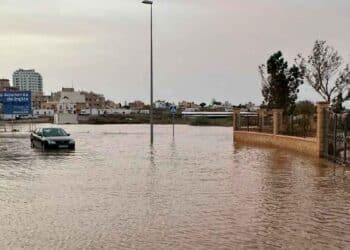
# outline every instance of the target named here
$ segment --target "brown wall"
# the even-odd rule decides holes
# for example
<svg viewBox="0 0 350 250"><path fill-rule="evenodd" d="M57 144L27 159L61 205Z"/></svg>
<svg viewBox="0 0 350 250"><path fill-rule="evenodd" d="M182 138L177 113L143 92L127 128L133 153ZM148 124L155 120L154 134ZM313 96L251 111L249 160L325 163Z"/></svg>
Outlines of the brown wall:
<svg viewBox="0 0 350 250"><path fill-rule="evenodd" d="M278 147L295 151L296 152L316 157L320 157L316 138L305 138L271 134L259 133L244 131L234 131L234 142L238 142L257 145L262 145Z"/></svg>
<svg viewBox="0 0 350 250"><path fill-rule="evenodd" d="M0 91L1 91L6 88L10 87L10 81L7 79L0 79Z"/></svg>

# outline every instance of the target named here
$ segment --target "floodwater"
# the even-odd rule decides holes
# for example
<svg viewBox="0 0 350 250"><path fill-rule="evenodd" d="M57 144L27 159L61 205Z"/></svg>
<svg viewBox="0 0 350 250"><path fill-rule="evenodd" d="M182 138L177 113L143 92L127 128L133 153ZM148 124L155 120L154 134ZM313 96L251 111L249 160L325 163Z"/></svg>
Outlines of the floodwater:
<svg viewBox="0 0 350 250"><path fill-rule="evenodd" d="M43 152L30 148L28 139L0 139L0 249L166 249L267 249L288 248L339 249L350 248L350 169L285 151L271 148L257 148L241 145L232 145L232 128L176 126L176 140L172 140L172 126L156 126L156 142L153 148L149 146L148 125L121 126L117 125L99 126L82 125L65 127L77 140L76 152Z"/></svg>

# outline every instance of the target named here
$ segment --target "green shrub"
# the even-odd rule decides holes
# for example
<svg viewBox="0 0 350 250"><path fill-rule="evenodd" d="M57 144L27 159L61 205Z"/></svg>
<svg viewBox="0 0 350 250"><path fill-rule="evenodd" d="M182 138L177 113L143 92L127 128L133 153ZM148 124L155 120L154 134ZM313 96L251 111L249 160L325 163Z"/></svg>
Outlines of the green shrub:
<svg viewBox="0 0 350 250"><path fill-rule="evenodd" d="M205 126L210 125L210 120L208 118L204 117L198 117L194 118L193 120L191 120L190 124L194 126Z"/></svg>

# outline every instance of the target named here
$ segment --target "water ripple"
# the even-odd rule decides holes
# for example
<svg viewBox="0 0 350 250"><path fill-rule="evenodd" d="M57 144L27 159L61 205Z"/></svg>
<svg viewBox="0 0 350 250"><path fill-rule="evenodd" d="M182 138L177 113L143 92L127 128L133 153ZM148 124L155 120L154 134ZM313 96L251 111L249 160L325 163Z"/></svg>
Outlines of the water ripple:
<svg viewBox="0 0 350 250"><path fill-rule="evenodd" d="M322 161L271 148L254 148L232 143L232 128L178 126L173 140L171 126L156 126L156 141L153 147L149 146L148 126L140 125L118 125L94 126L66 126L77 142L76 152L43 152L31 148L27 138L1 138L0 143L0 248L69 249L242 249L274 249L285 248L344 249L350 246L350 170Z"/></svg>

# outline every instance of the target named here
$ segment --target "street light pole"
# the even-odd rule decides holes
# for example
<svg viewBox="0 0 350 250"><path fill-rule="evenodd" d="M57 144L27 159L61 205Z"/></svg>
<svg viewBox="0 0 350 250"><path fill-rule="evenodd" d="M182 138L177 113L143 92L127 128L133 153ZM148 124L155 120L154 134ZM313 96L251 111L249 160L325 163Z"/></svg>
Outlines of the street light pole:
<svg viewBox="0 0 350 250"><path fill-rule="evenodd" d="M153 2L149 0L145 0L141 3L150 5L150 141L151 145L153 145L154 139L154 126L153 113L154 109L153 94Z"/></svg>

